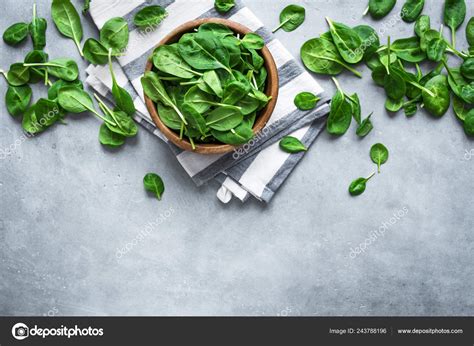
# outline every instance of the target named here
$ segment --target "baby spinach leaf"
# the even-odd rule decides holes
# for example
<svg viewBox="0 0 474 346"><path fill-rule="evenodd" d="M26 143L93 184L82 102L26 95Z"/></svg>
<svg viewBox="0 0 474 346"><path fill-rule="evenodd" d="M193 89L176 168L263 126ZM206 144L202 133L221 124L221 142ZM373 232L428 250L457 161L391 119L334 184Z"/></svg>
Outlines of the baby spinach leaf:
<svg viewBox="0 0 474 346"><path fill-rule="evenodd" d="M220 69L224 69L231 74L232 73L229 67L230 58L228 50L224 47L223 43L210 33L202 32L192 33L184 34L179 41L178 47L180 55L188 64L194 68L203 70Z"/></svg>
<svg viewBox="0 0 474 346"><path fill-rule="evenodd" d="M77 63L73 60L65 58L58 58L60 59L55 59L48 62L42 63L25 63L23 67L47 67L48 73L58 78L60 78L66 81L75 81L78 77L78 68Z"/></svg>
<svg viewBox="0 0 474 346"><path fill-rule="evenodd" d="M244 116L252 113L256 111L257 110L261 109L261 102L262 102L266 105L267 102L268 104L268 98L263 101L257 97L253 97L248 95L249 96L246 96L237 103L235 108L239 110Z"/></svg>
<svg viewBox="0 0 474 346"><path fill-rule="evenodd" d="M444 115L448 109L450 104L450 95L448 87L448 82L446 76L442 75L438 75L429 80L426 84L425 87L435 95L434 97L430 95L426 91L422 91L422 95L425 108L429 113L437 117L440 117Z"/></svg>
<svg viewBox="0 0 474 346"><path fill-rule="evenodd" d="M37 17L36 12L36 3L33 6L33 16L32 21L29 25L29 31L33 42L34 50L42 50L46 45L46 35L47 23L46 19Z"/></svg>
<svg viewBox="0 0 474 346"><path fill-rule="evenodd" d="M235 0L215 0L214 5L215 9L219 12L221 13L225 13L232 9L235 5Z"/></svg>
<svg viewBox="0 0 474 346"><path fill-rule="evenodd" d="M156 26L162 22L166 18L168 14L164 8L158 5L153 5L145 7L137 12L134 17L133 21L136 26L140 28L151 27Z"/></svg>
<svg viewBox="0 0 474 346"><path fill-rule="evenodd" d="M40 98L35 105L35 114L38 122L44 127L48 127L52 125L59 120L61 114L58 105L56 101Z"/></svg>
<svg viewBox="0 0 474 346"><path fill-rule="evenodd" d="M474 80L474 58L467 58L463 63L460 70L462 75L466 78L470 80Z"/></svg>
<svg viewBox="0 0 474 346"><path fill-rule="evenodd" d="M458 118L460 120L463 122L465 121L466 115L470 112L472 108L469 106L458 97L455 95L453 95L453 109L455 114Z"/></svg>
<svg viewBox="0 0 474 346"><path fill-rule="evenodd" d="M165 106L160 102L157 105L157 111L160 118L163 123L168 127L175 130L180 130L182 125L182 121L179 116L173 108Z"/></svg>
<svg viewBox="0 0 474 346"><path fill-rule="evenodd" d="M214 70L209 70L211 71L207 71L203 74L202 78L205 83L218 97L222 97L223 93L222 85L220 80L217 74Z"/></svg>
<svg viewBox="0 0 474 346"><path fill-rule="evenodd" d="M310 110L314 108L319 100L321 98L317 96L310 92L302 92L298 94L297 94L294 100L294 103L297 108L301 110Z"/></svg>
<svg viewBox="0 0 474 346"><path fill-rule="evenodd" d="M115 111L108 112L108 121L104 124L113 132L126 137L132 137L136 135L138 131L137 125L134 121L129 115L122 111L118 111L114 110Z"/></svg>
<svg viewBox="0 0 474 346"><path fill-rule="evenodd" d="M357 128L356 133L359 137L364 137L370 133L373 128L373 125L370 119L373 113L372 111L362 122L361 122Z"/></svg>
<svg viewBox="0 0 474 346"><path fill-rule="evenodd" d="M95 65L105 65L108 60L108 51L106 47L101 43L93 38L88 38L85 42L83 50L84 58L91 63Z"/></svg>
<svg viewBox="0 0 474 346"><path fill-rule="evenodd" d="M303 23L305 19L305 8L301 6L297 5L290 5L285 7L280 14L280 24L272 31L273 33L282 28L284 31L289 32L293 31L299 27Z"/></svg>
<svg viewBox="0 0 474 346"><path fill-rule="evenodd" d="M360 25L353 28L353 30L357 33L360 38L362 43L361 47L364 51L363 59L368 60L377 51L380 46L380 41L376 31L371 27L367 25Z"/></svg>
<svg viewBox="0 0 474 346"><path fill-rule="evenodd" d="M28 24L26 23L16 23L7 28L3 34L3 38L4 42L8 44L13 46L18 44L25 40L28 35L29 30L28 28Z"/></svg>
<svg viewBox="0 0 474 346"><path fill-rule="evenodd" d="M350 125L352 117L352 108L350 104L346 101L345 96L342 91L338 90L332 99L331 104L330 111L327 122L327 130L330 134L337 135L343 135L348 129Z"/></svg>
<svg viewBox="0 0 474 346"><path fill-rule="evenodd" d="M416 34L420 39L423 35L425 31L430 30L430 17L426 15L421 15L416 21L414 30Z"/></svg>
<svg viewBox="0 0 474 346"><path fill-rule="evenodd" d="M32 95L32 91L29 85L22 86L8 86L5 98L5 102L8 112L13 116L18 116L27 110L31 100Z"/></svg>
<svg viewBox="0 0 474 346"><path fill-rule="evenodd" d="M326 20L328 23L333 41L339 52L342 58L347 62L353 64L357 63L362 60L364 52L362 48L361 49L362 42L359 36L356 31L345 25L341 23L333 22L326 16Z"/></svg>
<svg viewBox="0 0 474 346"><path fill-rule="evenodd" d="M357 196L362 194L366 189L366 185L367 181L371 179L375 173L374 171L369 177L365 178L361 177L355 180L350 184L349 189L349 193L353 196Z"/></svg>
<svg viewBox="0 0 474 346"><path fill-rule="evenodd" d="M465 119L463 125L464 130L467 135L470 136L474 136L474 110L472 109L466 114Z"/></svg>
<svg viewBox="0 0 474 346"><path fill-rule="evenodd" d="M200 134L205 135L207 130L207 126L206 121L202 115L191 105L185 102L182 106L182 112L185 118L191 127L192 128L198 131L199 131Z"/></svg>
<svg viewBox="0 0 474 346"><path fill-rule="evenodd" d="M123 145L125 142L126 137L124 136L111 131L106 125L104 122L100 127L99 136L99 142L103 145L105 145L111 147L117 147Z"/></svg>
<svg viewBox="0 0 474 346"><path fill-rule="evenodd" d="M282 150L288 153L296 153L308 150L304 144L297 138L292 136L285 136L280 140L279 145Z"/></svg>
<svg viewBox="0 0 474 346"><path fill-rule="evenodd" d="M350 96L345 95L350 103L352 111L352 116L357 123L358 124L362 123L361 122L361 107L359 98L357 93L354 94Z"/></svg>
<svg viewBox="0 0 474 346"><path fill-rule="evenodd" d="M209 113L205 119L206 125L212 129L219 131L227 131L232 129L239 125L243 120L243 115L239 110L234 107L219 107Z"/></svg>
<svg viewBox="0 0 474 346"><path fill-rule="evenodd" d="M89 94L80 88L76 86L72 85L67 85L62 87L58 91L58 102L61 107L67 111L73 113L81 113L87 111L94 111L94 107L93 102Z"/></svg>
<svg viewBox="0 0 474 346"><path fill-rule="evenodd" d="M204 33L210 33L221 38L234 35L233 31L226 26L222 24L218 23L209 22L203 24L199 26L198 31L199 32Z"/></svg>
<svg viewBox="0 0 474 346"><path fill-rule="evenodd" d="M23 117L22 122L22 128L27 132L31 134L36 134L41 132L45 129L37 120L35 110L35 105L33 105L29 108L28 108Z"/></svg>
<svg viewBox="0 0 474 346"><path fill-rule="evenodd" d="M397 57L408 62L416 63L422 61L426 59L426 54L421 50L420 46L420 42L418 37L409 37L411 38L406 38L395 40L391 45L391 51L396 53Z"/></svg>
<svg viewBox="0 0 474 346"><path fill-rule="evenodd" d="M80 43L82 39L83 35L82 25L78 14L75 8L72 3L68 0L53 0L51 7L51 14L54 22L58 30L65 36L72 39L76 45L78 49L81 56L83 56L83 54Z"/></svg>
<svg viewBox="0 0 474 346"><path fill-rule="evenodd" d="M47 62L48 60L48 54L43 51L39 50L34 50L30 52L25 56L24 63L36 63ZM40 81L44 81L45 79L45 73L44 69L30 68L30 74L29 83L36 83Z"/></svg>
<svg viewBox="0 0 474 346"><path fill-rule="evenodd" d="M465 31L466 33L466 37L467 41L470 46L474 46L474 17L471 17L467 24Z"/></svg>
<svg viewBox="0 0 474 346"><path fill-rule="evenodd" d="M403 106L404 112L406 116L406 117L410 117L416 114L418 108L416 103L405 103Z"/></svg>
<svg viewBox="0 0 474 346"><path fill-rule="evenodd" d="M20 86L25 84L29 81L30 77L30 69L27 67L22 63L15 63L11 65L9 70L7 74L7 79L9 84L13 86Z"/></svg>
<svg viewBox="0 0 474 346"><path fill-rule="evenodd" d="M406 84L404 79L402 75L396 70L392 70L390 74L385 75L384 80L384 88L386 93L388 97L394 100L399 100L403 98L406 92Z"/></svg>
<svg viewBox="0 0 474 346"><path fill-rule="evenodd" d="M74 86L80 89L83 89L83 85L81 81L80 80L76 80L71 82L64 81L60 79L53 83L49 89L48 90L48 99L52 100L56 100L58 97L59 90L63 87L68 86Z"/></svg>
<svg viewBox="0 0 474 346"><path fill-rule="evenodd" d="M385 107L388 111L393 112L398 112L403 106L404 102L403 98L395 100L389 97L388 96L385 102Z"/></svg>
<svg viewBox="0 0 474 346"><path fill-rule="evenodd" d="M316 73L332 75L336 75L342 72L345 68L353 73L361 79L361 74L357 71L345 63L339 53L335 45L330 41L319 38L314 38L304 43L301 49L301 57L304 64L311 71Z"/></svg>
<svg viewBox="0 0 474 346"><path fill-rule="evenodd" d="M452 46L454 47L456 46L455 33L456 31L463 22L465 18L466 12L466 7L465 0L445 0L444 13L444 23L451 29L452 37Z"/></svg>
<svg viewBox="0 0 474 346"><path fill-rule="evenodd" d="M384 17L392 10L396 3L396 0L369 0L369 4L368 11L370 14L374 19L380 19Z"/></svg>
<svg viewBox="0 0 474 346"><path fill-rule="evenodd" d="M160 71L166 73L170 75L179 77L185 79L190 79L198 75L202 75L201 73L194 71L190 65L186 63L179 53L177 46L173 45L164 45L157 48L153 54L153 63L156 68Z"/></svg>
<svg viewBox="0 0 474 346"><path fill-rule="evenodd" d="M447 44L444 38L441 35L437 37L432 39L427 42L427 47L426 51L428 59L432 61L438 62L442 60L444 56L447 46Z"/></svg>
<svg viewBox="0 0 474 346"><path fill-rule="evenodd" d="M114 72L112 63L111 50L109 50L109 54L108 58L109 62L109 68L112 79L112 95L116 105L117 109L126 113L127 115L132 116L134 115L136 111L133 99L129 93L117 83L116 77Z"/></svg>
<svg viewBox="0 0 474 346"><path fill-rule="evenodd" d="M100 42L108 49L112 49L112 53L119 53L126 49L129 39L129 31L127 22L123 18L119 17L115 17L108 20L100 30Z"/></svg>
<svg viewBox="0 0 474 346"><path fill-rule="evenodd" d="M406 1L402 8L401 13L401 18L406 22L414 22L420 15L423 9L425 0L406 0Z"/></svg>
<svg viewBox="0 0 474 346"><path fill-rule="evenodd" d="M262 37L257 34L253 33L249 33L245 35L241 41L241 43L245 48L250 50L251 49L259 50L263 48L264 46L264 42Z"/></svg>
<svg viewBox="0 0 474 346"><path fill-rule="evenodd" d="M224 87L223 94L222 103L232 105L236 104L239 101L244 97L250 92L251 88L250 84L241 82L243 81L233 81L229 83Z"/></svg>
<svg viewBox="0 0 474 346"><path fill-rule="evenodd" d="M143 183L146 190L151 192L155 194L159 201L161 198L163 194L165 189L163 181L160 176L154 173L147 173L143 179Z"/></svg>
<svg viewBox="0 0 474 346"><path fill-rule="evenodd" d="M378 173L380 173L380 166L385 163L387 162L389 155L388 149L382 144L380 143L376 143L371 147L370 152L370 156L373 162L377 164L378 169Z"/></svg>
<svg viewBox="0 0 474 346"><path fill-rule="evenodd" d="M185 125L187 125L187 122L184 116L178 108L174 101L171 99L159 78L159 76L155 72L149 71L141 78L141 83L144 91L147 96L155 102L161 101L165 106L172 107L179 116Z"/></svg>
<svg viewBox="0 0 474 346"><path fill-rule="evenodd" d="M212 104L215 103L215 98L211 95L203 91L196 86L192 86L187 92L184 96L184 102L192 105L195 109L197 111L202 114L209 110Z"/></svg>
<svg viewBox="0 0 474 346"><path fill-rule="evenodd" d="M235 145L242 145L246 143L253 138L254 135L251 127L244 122L235 128L228 131L219 131L211 129L211 134L219 141L226 144Z"/></svg>

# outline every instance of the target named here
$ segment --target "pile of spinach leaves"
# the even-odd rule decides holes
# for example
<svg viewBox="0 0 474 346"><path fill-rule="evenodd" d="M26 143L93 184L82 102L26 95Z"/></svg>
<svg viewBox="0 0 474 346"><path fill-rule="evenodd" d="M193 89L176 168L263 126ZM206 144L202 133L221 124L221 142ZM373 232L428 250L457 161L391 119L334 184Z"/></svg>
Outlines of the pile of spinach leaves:
<svg viewBox="0 0 474 346"><path fill-rule="evenodd" d="M26 34L31 36L34 50L28 53L23 61L11 65L8 72L0 71L6 79L8 86L5 98L8 112L15 117L22 117L22 126L25 131L33 135L42 132L57 122L63 123L67 113L80 113L88 111L100 118L103 122L99 132L99 140L103 145L114 146L122 145L127 137L135 136L138 129L132 117L135 112L135 107L131 96L126 90L119 86L112 68L112 57L125 48L128 43L128 24L121 18L113 18L106 22L100 32L101 41L96 41L100 50L93 52L101 63L109 63L112 80L112 94L115 104L111 109L98 95L94 95L98 102L101 113L96 110L92 98L83 88L83 84L79 79L78 65L74 60L67 58L50 59L44 49L46 45L46 33L47 23L45 19L37 17L35 5L31 24L21 23L15 24L8 28L3 35L6 42L13 45L18 43L25 39L25 26L27 26ZM69 0L54 0L51 8L53 20L61 33L67 37L72 38L81 52L80 43L82 36L82 26L76 10ZM41 98L32 104L32 90L29 84L43 82L48 88L48 98ZM84 55L88 55L87 43L90 39L86 43Z"/></svg>
<svg viewBox="0 0 474 346"><path fill-rule="evenodd" d="M267 72L260 51L264 45L263 39L258 34L250 33L240 37L225 25L214 23L204 23L194 32L184 34L178 42L158 47L151 56L155 68L143 76L141 81L145 94L155 102L160 119L168 127L180 134L180 138L187 137L194 149L196 143L222 143L238 145L248 142L253 136L252 129L259 111L265 107L270 99L264 92L266 84Z"/></svg>
<svg viewBox="0 0 474 346"><path fill-rule="evenodd" d="M344 24L335 22L326 17L330 31L307 41L301 48L301 57L304 64L309 70L320 74L337 75L346 69L361 78L361 74L355 67L358 63L364 63L371 69L373 82L384 89L387 97L384 107L391 112L403 110L407 117L415 115L419 109L423 108L434 117L442 117L449 108L453 97L452 105L454 112L462 123L466 134L471 136L473 132L474 114L471 110L474 103L474 18L470 19L466 28L466 37L470 47L467 52L459 51L456 47L456 31L465 20L466 12L465 0L445 0L443 10L444 22L451 30L451 40L447 40L443 34L443 27L439 30L435 30L430 27L430 17L422 15L424 0L407 0L402 9L401 17L407 22L416 21L414 25L414 36L398 39L392 42L388 35L387 44L382 45L376 31L368 25L360 25L352 28ZM331 134L338 135L344 134L350 124L351 98L344 94L339 86L333 100L327 128ZM368 11L376 18L383 17L394 7L396 0L370 0ZM359 127L357 133L362 135L372 128L369 116L367 121L358 121ZM423 72L421 63L439 63L436 67ZM448 62L449 55L458 61L458 67L449 67Z"/></svg>

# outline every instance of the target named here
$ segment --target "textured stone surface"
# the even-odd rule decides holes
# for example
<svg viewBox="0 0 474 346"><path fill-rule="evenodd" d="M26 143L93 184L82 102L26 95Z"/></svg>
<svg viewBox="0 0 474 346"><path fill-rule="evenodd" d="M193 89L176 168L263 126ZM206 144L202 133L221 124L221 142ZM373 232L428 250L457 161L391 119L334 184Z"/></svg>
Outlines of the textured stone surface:
<svg viewBox="0 0 474 346"><path fill-rule="evenodd" d="M362 141L356 137L354 126L345 136L335 139L323 133L269 206L254 202L223 205L215 198L216 183L197 189L162 142L144 130L120 150L105 150L97 140L99 121L88 114L68 116L67 125L57 125L35 138L27 140L15 147L13 154L0 161L0 311L2 315L401 315L470 315L474 314L473 221L474 159L464 154L474 148L474 142L467 139L451 111L439 121L422 112L407 120L403 114L389 115L384 110L384 91L373 84L368 70L360 65L365 77L360 80L347 73L338 77L345 90L360 93L364 116L373 110L374 131ZM367 1L305 1L307 21L294 33L277 32L278 37L297 56L302 43L326 30L324 15L351 25L374 22L361 16ZM353 199L346 192L352 179L370 174L375 168L368 156L370 145L382 141L390 150L390 160L370 182L364 195ZM14 22L29 20L33 1L3 0L0 4L0 31ZM73 41L60 37L53 23L49 21L47 50L51 58L67 56L80 60ZM0 102L0 149L8 147L22 136L21 124L7 114L2 96ZM249 1L249 5L270 28L276 26L279 11L290 1ZM166 183L166 193L160 203L146 193L141 185L144 174L152 171L159 173ZM30 41L15 50L1 42L0 66L6 70L10 63L20 61L31 47ZM438 28L442 18L441 1L435 1L424 10L432 16L432 27ZM412 36L412 25L398 22L388 30L395 38ZM38 0L38 13L50 20L49 0ZM351 250L368 239L365 253L351 257ZM315 76L331 94L335 88L327 77ZM138 243L128 252L118 256L116 251L135 239ZM98 35L88 20L83 19L86 37ZM465 47L464 26L458 32L459 46ZM46 93L39 84L34 90L35 97ZM392 15L397 14L402 4L400 0ZM374 24L379 28L388 22L383 20ZM0 82L3 96L6 83ZM471 4L467 16L474 15ZM82 72L87 65L81 61Z"/></svg>

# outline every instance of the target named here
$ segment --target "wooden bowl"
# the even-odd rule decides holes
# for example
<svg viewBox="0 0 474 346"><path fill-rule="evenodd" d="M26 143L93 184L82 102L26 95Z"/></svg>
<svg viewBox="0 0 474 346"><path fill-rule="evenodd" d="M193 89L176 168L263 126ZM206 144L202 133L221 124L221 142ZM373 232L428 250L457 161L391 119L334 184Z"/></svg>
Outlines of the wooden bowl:
<svg viewBox="0 0 474 346"><path fill-rule="evenodd" d="M146 106L155 124L166 137L169 140L177 146L184 150L191 151L202 154L220 154L230 152L235 149L235 146L224 144L195 144L195 151L189 142L186 138L180 139L179 134L166 126L161 120L157 112L157 108L153 101L144 95ZM261 54L264 59L264 64L268 74L266 84L265 94L272 97L267 106L258 113L256 119L253 129L254 135L263 129L270 117L275 107L278 96L278 85L279 81L277 68L274 59L266 46L261 50ZM210 22L224 24L236 33L243 35L252 31L248 28L238 23L229 20L218 18L207 18L190 21L178 27L160 41L156 47L177 42L184 33L192 32L202 24ZM145 72L153 69L153 62L149 59L146 65Z"/></svg>

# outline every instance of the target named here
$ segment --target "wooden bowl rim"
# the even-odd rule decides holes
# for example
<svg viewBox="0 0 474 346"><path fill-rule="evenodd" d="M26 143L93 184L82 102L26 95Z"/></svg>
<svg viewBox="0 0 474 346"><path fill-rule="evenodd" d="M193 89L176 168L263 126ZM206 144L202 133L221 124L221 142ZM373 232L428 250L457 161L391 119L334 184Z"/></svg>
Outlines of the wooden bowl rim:
<svg viewBox="0 0 474 346"><path fill-rule="evenodd" d="M181 149L202 154L221 154L230 152L239 146L224 144L195 144L195 150L193 150L189 141L184 138L180 139L178 134L166 126L161 120L159 116L154 102L144 93L145 103L153 121L166 138ZM267 79L267 84L265 90L265 95L273 97L264 109L259 112L253 128L254 135L262 130L270 118L275 107L278 96L278 86L279 82L278 71L274 60L266 44L261 51L268 74ZM219 18L207 18L189 21L177 27L162 39L154 49L162 45L175 42L177 37L181 37L185 33L190 32L194 29L205 23L217 23L226 25L234 32L243 35L254 31L241 24L230 20ZM145 73L153 69L153 63L151 59L148 59L145 69Z"/></svg>

